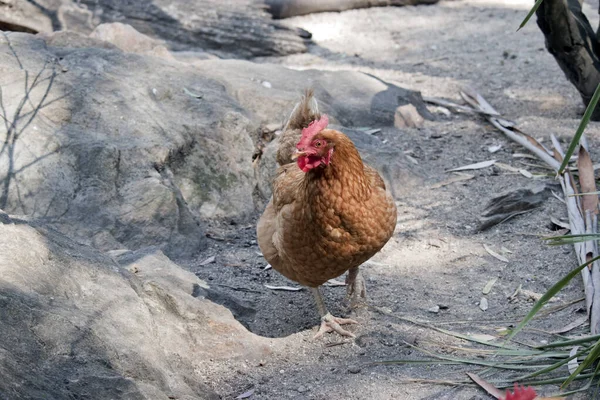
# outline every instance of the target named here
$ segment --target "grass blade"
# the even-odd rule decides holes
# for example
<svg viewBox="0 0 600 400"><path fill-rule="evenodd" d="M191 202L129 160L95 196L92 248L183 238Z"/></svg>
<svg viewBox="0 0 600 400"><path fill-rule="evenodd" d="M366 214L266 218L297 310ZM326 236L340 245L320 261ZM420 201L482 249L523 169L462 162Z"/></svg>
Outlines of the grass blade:
<svg viewBox="0 0 600 400"><path fill-rule="evenodd" d="M506 342L510 341L535 315L541 308L565 286L584 268L596 261L600 260L600 256L598 256L579 266L570 272L550 288L534 305L531 310L519 324L507 337Z"/></svg>
<svg viewBox="0 0 600 400"><path fill-rule="evenodd" d="M581 137L591 118L592 114L595 109L598 102L600 98L600 83L596 88L596 89L591 100L587 107L583 117L577 130L565 154L565 156L559 169L558 174L562 174L564 171L575 149L579 143ZM539 4L542 1L538 0Z"/></svg>
<svg viewBox="0 0 600 400"><path fill-rule="evenodd" d="M517 30L518 31L524 27L533 15L537 10L541 4L543 0L537 0L534 5L529 12L525 18L522 22Z"/></svg>
<svg viewBox="0 0 600 400"><path fill-rule="evenodd" d="M560 245L565 245L596 240L600 240L600 234L572 234L574 235L554 236L544 237L543 240L546 240L548 245L553 245L551 246Z"/></svg>

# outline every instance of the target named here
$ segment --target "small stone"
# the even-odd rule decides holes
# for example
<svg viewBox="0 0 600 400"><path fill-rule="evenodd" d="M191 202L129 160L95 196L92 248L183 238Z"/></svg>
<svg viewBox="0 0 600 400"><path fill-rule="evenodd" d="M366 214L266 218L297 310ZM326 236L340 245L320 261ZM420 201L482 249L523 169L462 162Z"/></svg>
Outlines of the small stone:
<svg viewBox="0 0 600 400"><path fill-rule="evenodd" d="M482 311L486 311L488 308L488 300L484 297L482 297L479 303L479 307Z"/></svg>
<svg viewBox="0 0 600 400"><path fill-rule="evenodd" d="M439 313L440 309L439 305L437 305L435 306L430 308L426 311L433 313Z"/></svg>
<svg viewBox="0 0 600 400"><path fill-rule="evenodd" d="M263 81L262 84L263 87L271 89L269 88L272 88L272 84L271 83L267 81Z"/></svg>
<svg viewBox="0 0 600 400"><path fill-rule="evenodd" d="M296 389L299 393L304 393L310 390L305 386L301 386Z"/></svg>
<svg viewBox="0 0 600 400"><path fill-rule="evenodd" d="M353 365L348 367L348 372L353 374L357 374L361 372L361 368L359 366Z"/></svg>
<svg viewBox="0 0 600 400"><path fill-rule="evenodd" d="M410 104L405 104L407 105L400 106L395 110L394 119L394 126L397 128L419 128L423 127L424 123L424 119L419 113L414 105Z"/></svg>

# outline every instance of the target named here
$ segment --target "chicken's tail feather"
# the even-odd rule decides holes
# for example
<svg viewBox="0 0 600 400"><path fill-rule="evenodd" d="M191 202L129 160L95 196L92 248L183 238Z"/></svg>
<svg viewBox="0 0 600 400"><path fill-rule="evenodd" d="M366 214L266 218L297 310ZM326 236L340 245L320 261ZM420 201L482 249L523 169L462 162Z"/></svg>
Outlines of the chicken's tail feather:
<svg viewBox="0 0 600 400"><path fill-rule="evenodd" d="M311 88L305 91L305 93L299 103L297 103L292 111L284 129L284 131L289 130L302 129L307 127L313 121L320 118L321 114L320 115L318 104L314 96L314 90Z"/></svg>
<svg viewBox="0 0 600 400"><path fill-rule="evenodd" d="M312 122L321 118L321 114L319 110L318 104L314 96L314 91L312 88L306 90L300 101L296 104L291 113L279 139L279 146L277 154L277 162L281 165L287 164L293 161L291 157L296 149L296 145L301 137L302 129L307 128Z"/></svg>

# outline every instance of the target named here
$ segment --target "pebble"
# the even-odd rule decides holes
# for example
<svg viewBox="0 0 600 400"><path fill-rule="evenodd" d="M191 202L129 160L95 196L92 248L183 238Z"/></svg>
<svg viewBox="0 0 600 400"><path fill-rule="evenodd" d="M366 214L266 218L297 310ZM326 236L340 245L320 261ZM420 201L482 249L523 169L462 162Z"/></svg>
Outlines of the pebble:
<svg viewBox="0 0 600 400"><path fill-rule="evenodd" d="M305 386L301 386L296 389L299 393L304 393L308 391L309 389Z"/></svg>
<svg viewBox="0 0 600 400"><path fill-rule="evenodd" d="M440 309L441 308L437 305L435 306L430 308L426 311L433 313L439 313Z"/></svg>
<svg viewBox="0 0 600 400"><path fill-rule="evenodd" d="M353 365L348 367L348 372L353 374L357 374L361 372L361 368L359 366Z"/></svg>

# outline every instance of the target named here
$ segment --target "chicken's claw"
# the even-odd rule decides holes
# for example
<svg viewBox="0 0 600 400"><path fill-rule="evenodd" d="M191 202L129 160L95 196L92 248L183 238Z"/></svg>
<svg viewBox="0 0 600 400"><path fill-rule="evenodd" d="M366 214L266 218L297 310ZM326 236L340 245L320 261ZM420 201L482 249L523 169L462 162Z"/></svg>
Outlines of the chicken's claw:
<svg viewBox="0 0 600 400"><path fill-rule="evenodd" d="M335 317L328 313L321 318L322 322L319 330L313 339L318 339L326 333L335 332L341 335L354 338L355 336L353 333L342 328L341 325L352 324L358 324L358 322L354 320L350 319Z"/></svg>

